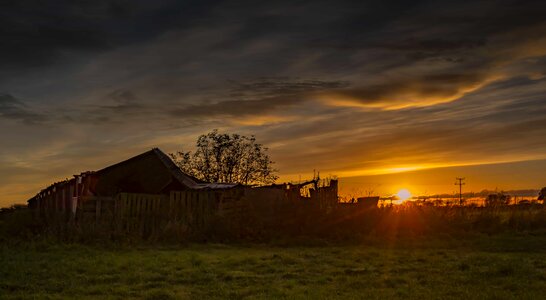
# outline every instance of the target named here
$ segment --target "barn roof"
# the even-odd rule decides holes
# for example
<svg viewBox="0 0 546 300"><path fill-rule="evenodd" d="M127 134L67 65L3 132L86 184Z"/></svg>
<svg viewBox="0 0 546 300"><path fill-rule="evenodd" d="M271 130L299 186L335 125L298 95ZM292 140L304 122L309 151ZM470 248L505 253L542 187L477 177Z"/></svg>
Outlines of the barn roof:
<svg viewBox="0 0 546 300"><path fill-rule="evenodd" d="M123 161L107 167L96 172L96 174L101 175L99 174L110 169L129 162L135 160L137 160L143 157L151 154L156 156L163 164L175 179L185 186L191 189L220 189L231 188L236 186L239 184L227 183L210 183L204 182L196 178L185 173L173 162L171 158L158 148L154 148L151 150Z"/></svg>
<svg viewBox="0 0 546 300"><path fill-rule="evenodd" d="M150 151L153 151L176 179L183 184L193 189L216 189L231 188L236 186L239 184L229 183L208 183L200 180L183 172L167 155L158 148L155 148Z"/></svg>
<svg viewBox="0 0 546 300"><path fill-rule="evenodd" d="M185 173L173 162L169 156L168 156L158 148L154 148L151 150L141 154L99 170L95 172L91 171L82 173L81 175L98 175L112 169L136 160L141 159L150 155L155 155L173 177L178 182L190 189L226 189L238 186L238 184L230 183L212 183L204 182L192 176ZM42 193L48 190L52 190L58 186L74 180L74 178L59 182L55 182L27 201L30 202Z"/></svg>

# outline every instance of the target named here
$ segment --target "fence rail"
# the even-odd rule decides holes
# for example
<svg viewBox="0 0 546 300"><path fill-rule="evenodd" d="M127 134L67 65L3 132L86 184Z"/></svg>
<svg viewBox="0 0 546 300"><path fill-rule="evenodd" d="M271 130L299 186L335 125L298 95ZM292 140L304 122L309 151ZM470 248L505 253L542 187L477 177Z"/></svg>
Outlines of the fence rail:
<svg viewBox="0 0 546 300"><path fill-rule="evenodd" d="M138 232L144 235L148 235L169 224L175 224L197 229L205 227L217 211L219 198L217 194L211 191L177 191L166 195L121 193L114 197L98 197L90 196L82 197L77 210L74 222L78 224L99 224L103 226L110 226L118 231L133 232Z"/></svg>
<svg viewBox="0 0 546 300"><path fill-rule="evenodd" d="M120 232L131 232L146 236L153 234L166 228L181 228L198 231L206 228L213 223L214 218L221 218L235 220L245 219L250 215L257 217L263 222L267 222L277 218L279 214L302 207L309 210L309 203L315 203L316 208L325 209L337 202L337 186L331 189L323 188L312 191L310 197L301 196L299 189L290 189L275 187L253 188L247 187L224 190L199 190L173 191L168 195L125 193L121 193L113 197L84 196L71 198L52 194L38 203L34 211L36 217L41 219L48 225L57 225L72 224L84 227L103 228ZM66 205L57 205L56 198L61 198Z"/></svg>

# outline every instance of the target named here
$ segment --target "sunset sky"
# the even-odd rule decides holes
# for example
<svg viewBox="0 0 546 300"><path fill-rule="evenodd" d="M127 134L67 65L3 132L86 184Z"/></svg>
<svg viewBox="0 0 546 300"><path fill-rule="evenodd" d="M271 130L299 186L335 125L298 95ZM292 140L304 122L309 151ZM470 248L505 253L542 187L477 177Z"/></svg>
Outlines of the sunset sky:
<svg viewBox="0 0 546 300"><path fill-rule="evenodd" d="M285 1L33 1L4 1L0 6L0 206L25 201L48 184L87 170L95 170L159 146L163 151L190 150L197 136L216 128L221 131L256 135L259 141L269 147L282 181L310 177L315 169L324 176L336 175L342 178L342 190L361 188L385 195L406 187L414 193L453 192L455 176L466 177L469 190L539 188L546 185L546 10L545 1Z"/></svg>

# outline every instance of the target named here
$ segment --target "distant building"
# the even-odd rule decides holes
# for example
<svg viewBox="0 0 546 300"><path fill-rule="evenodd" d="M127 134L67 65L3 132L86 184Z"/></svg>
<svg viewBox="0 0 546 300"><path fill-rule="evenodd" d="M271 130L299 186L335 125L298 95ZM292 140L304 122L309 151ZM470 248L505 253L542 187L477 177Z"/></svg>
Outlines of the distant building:
<svg viewBox="0 0 546 300"><path fill-rule="evenodd" d="M367 197L361 197L357 198L357 204L367 208L374 208L378 205L380 198L379 196L369 196Z"/></svg>

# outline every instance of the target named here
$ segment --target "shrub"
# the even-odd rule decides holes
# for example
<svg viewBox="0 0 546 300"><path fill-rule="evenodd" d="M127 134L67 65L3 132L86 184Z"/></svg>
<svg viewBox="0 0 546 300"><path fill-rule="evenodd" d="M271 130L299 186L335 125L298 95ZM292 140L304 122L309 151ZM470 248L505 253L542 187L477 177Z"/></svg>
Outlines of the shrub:
<svg viewBox="0 0 546 300"><path fill-rule="evenodd" d="M32 237L43 227L38 223L36 222L32 214L32 211L25 206L15 205L8 208L2 208L0 211L0 240L25 239Z"/></svg>

